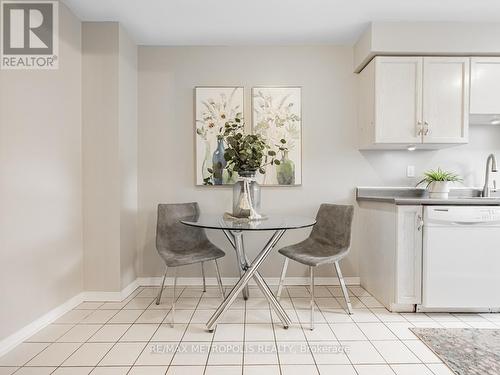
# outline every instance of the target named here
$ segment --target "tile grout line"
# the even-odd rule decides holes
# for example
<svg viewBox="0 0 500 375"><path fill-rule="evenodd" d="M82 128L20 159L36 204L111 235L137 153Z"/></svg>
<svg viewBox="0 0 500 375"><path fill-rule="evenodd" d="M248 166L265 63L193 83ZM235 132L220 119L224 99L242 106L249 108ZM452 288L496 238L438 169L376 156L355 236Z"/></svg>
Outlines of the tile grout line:
<svg viewBox="0 0 500 375"><path fill-rule="evenodd" d="M392 372L394 373L396 372L392 369L391 365L382 354L379 350L373 343L373 341L378 341L376 340L371 340L361 328L358 323L362 323L363 322L358 322L353 320L353 321L356 326L360 331L367 339L367 340L370 344L375 350L382 359L383 360L385 365L389 367ZM384 322L381 321L379 317L376 316L378 322L374 322L376 323L382 323L386 328L390 330L392 334L396 337L396 340L391 340L394 341L401 341L399 337L391 330L386 326Z"/></svg>
<svg viewBox="0 0 500 375"><path fill-rule="evenodd" d="M165 374L167 373L172 363L184 336L186 333L191 321L198 306L200 302L203 297L203 291L199 297L193 297L198 298L198 302L197 302L194 310L190 317L189 322L187 323L182 335L176 345L177 345L176 350L172 356L166 369ZM158 327L153 334L148 342L134 362L134 365L148 346L156 333L160 328L164 324L168 325L171 323L165 323L166 319L169 317L169 313L173 311L171 306L164 318L163 318ZM175 300L176 304L184 292L189 288L184 286L182 290L176 298L175 294L172 299ZM175 327L175 322L171 324ZM182 308L177 310L183 310ZM183 322L178 324L184 324ZM132 370L133 365L130 370ZM175 311L172 313L175 314ZM161 305L161 300L160 303ZM175 315L174 318L175 320Z"/></svg>
<svg viewBox="0 0 500 375"><path fill-rule="evenodd" d="M121 311L124 310L125 306L129 303L127 303L107 320L102 326L83 343L82 344L77 350L79 349L100 331L106 324L108 322ZM109 352L116 344L122 336L126 333L128 329L127 329L119 339L114 343L112 344L110 348L97 363L95 366L89 366L93 368L92 369L89 374L93 372L95 369L97 365ZM70 358L75 352L76 354L76 350L72 354L63 361L60 366L57 367L54 371L54 372L62 366L66 360ZM139 288L137 288L130 294L132 295ZM94 310L94 312L99 311L103 311L98 308L98 309ZM131 298L130 297L130 301L135 297L138 293ZM130 296L126 298L123 300L126 301ZM74 326L76 327L80 323L78 323ZM100 307L104 305L106 303L103 303ZM91 315L93 314L89 314L89 316ZM124 301L119 301L122 302Z"/></svg>
<svg viewBox="0 0 500 375"><path fill-rule="evenodd" d="M243 338L242 342L243 348L241 370L241 375L245 374L244 373L245 359L246 337L246 329L247 321L246 323L247 317L247 300L243 299L244 301L244 312L243 331ZM248 293L248 298L250 298L250 293Z"/></svg>
<svg viewBox="0 0 500 375"><path fill-rule="evenodd" d="M128 375L133 368L133 367L144 351L148 346L152 339L163 323L168 316L169 312L171 312L173 308L169 307L171 308L167 310L167 313L158 326L154 332L144 346L139 354L134 361L130 368L127 372ZM153 301L148 305L144 311L136 320L137 321L152 304L155 303L156 298L153 298ZM174 294L172 300L175 300L176 303L186 288L184 287L178 297L177 298ZM128 331L135 323L135 321L124 334L125 335ZM165 373L165 375L168 370L169 365L168 367L167 365L167 371L166 369ZM123 337L123 334L118 341ZM161 298L160 300L160 306L161 304ZM155 310L157 309L153 309L151 310Z"/></svg>
<svg viewBox="0 0 500 375"><path fill-rule="evenodd" d="M210 358L210 355L212 351L212 346L214 341L218 326L218 324L217 324L213 332L212 338L210 342L209 350L203 371L203 375L205 375L207 370L208 363ZM224 297L223 300L225 299ZM224 294L225 296L225 293ZM193 314L194 316L194 313Z"/></svg>
<svg viewBox="0 0 500 375"><path fill-rule="evenodd" d="M383 326L389 330L396 338L392 340L371 340L365 333L361 328L358 323L363 323L354 321L355 324L362 333L372 345L377 352L391 369L391 371L395 372L391 365L398 364L421 364L426 365L424 361L422 361L416 353L407 345L406 346L405 340L401 339L386 323L389 323L384 321L377 316L377 318ZM392 363L388 362L382 354L373 343L373 341L396 341L401 343L406 348L418 359L418 363L409 362L401 363ZM415 326L414 322L410 321L403 314L399 314L405 321L405 322ZM368 309L373 313L369 307ZM419 340L413 340L416 341L421 341ZM439 323L435 321L432 322ZM428 316L427 314L424 315Z"/></svg>
<svg viewBox="0 0 500 375"><path fill-rule="evenodd" d="M154 296L152 301L135 320L131 323L129 328L117 339L106 353L102 357L97 363L92 370L89 375L91 375L101 362L120 341L121 339L129 330L145 311L147 311L148 307L155 301ZM109 321L121 311L126 310L125 308L127 305L133 299L144 290L147 290L143 286L139 293L135 294L130 300L129 302L125 304ZM127 372L127 373L130 371L131 367L130 368ZM120 324L122 323L118 323L116 324ZM130 323L126 323L124 324L128 324ZM123 300L126 301L127 299Z"/></svg>
<svg viewBox="0 0 500 375"><path fill-rule="evenodd" d="M23 368L36 367L40 367L40 366L25 366L30 362L36 357L41 354L54 344L58 343L57 341L69 332L80 325L82 321L89 317L90 315L99 310L96 309L92 310L87 310L90 312L86 316L82 318L75 323L72 328L71 328L63 334L55 341L50 343L41 351L35 355L16 370L13 374L17 373L19 371ZM78 342L75 344L81 344L62 361L60 365L54 366L55 368L51 373L51 374L58 370L65 361L70 357L78 350L81 348L86 341L82 343ZM73 309L69 311L74 311L77 309ZM46 366L48 367L54 367L52 366ZM102 328L101 326L98 331ZM88 338L90 339L93 335ZM54 322L50 324L55 324ZM45 366L41 366L41 367L45 367Z"/></svg>
<svg viewBox="0 0 500 375"><path fill-rule="evenodd" d="M309 350L310 355L312 359L318 375L320 374L319 369L313 354L311 350L311 348L307 339L307 335L305 334L303 325L302 324L301 319L298 313L292 298L290 294L290 298L292 306L297 316L299 326L304 336L304 339L306 343ZM306 285L305 289L308 290ZM310 290L309 293L310 295Z"/></svg>
<svg viewBox="0 0 500 375"><path fill-rule="evenodd" d="M155 300L154 296L152 301L135 320L131 323L116 323L119 324L130 324L130 327L117 339L106 353L98 362L94 367L91 373L95 370L102 361L118 343L120 343L121 338L130 330L137 320L141 317L144 312L148 310L149 307ZM138 294L144 290L147 290L147 288L142 287L141 291L132 297L129 302L124 305L110 320L115 316L121 311L126 310L125 308L131 301L132 300L137 297ZM127 299L123 300L126 301ZM130 371L131 367L129 370Z"/></svg>
<svg viewBox="0 0 500 375"><path fill-rule="evenodd" d="M364 322L359 322L354 320L352 321L360 331L366 338L368 343L369 342L381 357L384 360L385 364L389 366L394 373L391 365L380 352L373 343L373 341L396 341L400 342L419 360L419 364L425 364L404 342L399 336L397 336L385 323L387 322L382 321L377 315L378 322L365 322L369 324L374 323L372 324L380 323L392 333L396 338L392 340L371 340L360 327L359 324ZM413 322L409 321L402 315L401 315L406 322L414 325ZM363 305L370 311L373 313L370 308L366 305L360 300ZM405 364L416 364L412 362L413 363L402 363ZM357 297L353 291L351 292ZM356 368L353 369L357 372ZM357 341L356 339L351 341ZM330 322L328 325L330 326ZM353 366L354 368L354 363Z"/></svg>
<svg viewBox="0 0 500 375"><path fill-rule="evenodd" d="M380 323L392 333L397 339L391 340L371 340L361 328L358 323L364 323L364 322L360 322L353 320L352 321L354 324L360 331L367 340L362 340L369 342L376 351L384 361L386 366L388 366L393 373L395 373L392 367L392 364L388 362L385 358L376 347L373 343L373 341L396 341L400 342L408 348L412 354L414 354L419 361L419 365L424 363L418 357L410 348L406 346L402 339L400 339L385 323L387 322L382 321L377 315L378 322L365 322L371 324L371 323L375 324ZM355 371L359 374L355 366L352 362L349 357L348 357ZM360 300L363 305L366 306L366 309L373 313L374 312ZM372 364L361 364L364 365L385 365L378 363L374 363ZM406 320L404 316L402 316L407 323L414 324ZM401 363L404 364L416 364L414 363ZM347 340L350 341L359 341L357 340Z"/></svg>
<svg viewBox="0 0 500 375"><path fill-rule="evenodd" d="M323 316L327 322L328 326L329 327L340 346L344 346L343 345L335 333L330 324L323 314ZM344 354L357 375L359 375L359 373L351 359L346 352ZM329 288L326 288L331 295L331 296L335 298L335 297ZM344 310L346 314L347 312L348 314L347 310ZM323 313L323 312L320 308L319 310ZM341 307L342 309L342 305L340 305ZM349 293L349 288L348 291Z"/></svg>
<svg viewBox="0 0 500 375"><path fill-rule="evenodd" d="M80 344L73 352L62 361L60 365L56 366L55 367L54 371L50 372L52 373L56 372L59 368L63 367L62 364L81 348L85 344L98 332L105 326L107 322L113 318L118 312L122 310L125 306L120 309L114 314L103 324L99 323L93 323L96 324L101 324L102 326L93 334L89 338L83 342L77 342L77 344ZM62 337L67 333L82 324L82 322L90 316L97 311L103 311L98 308L93 310L88 310L91 312L76 323L74 325L72 328L58 338L58 341ZM57 340L50 344L43 350L30 360L30 361L54 344L56 344ZM135 295L130 298L137 289L141 287L137 287L124 301L131 299L135 298ZM15 372L19 371L22 367L32 367L30 366L25 366L29 361L17 370ZM95 366L88 366L93 368L92 372L94 370ZM73 309L69 311L74 311L78 309ZM105 304L105 302L100 305L101 306Z"/></svg>
<svg viewBox="0 0 500 375"><path fill-rule="evenodd" d="M14 374L21 370L22 368L27 367L32 367L30 366L26 366L29 362L42 353L55 343L57 341L53 341L55 342L48 343L48 345L43 349L39 352L31 357L28 361L24 362L23 365L19 366L13 373ZM59 337L58 339L65 335L68 332L78 325L78 323L74 323L72 328L71 328ZM81 319L82 320L91 315L92 313L93 312L88 312L90 313ZM69 310L72 311L74 310Z"/></svg>
<svg viewBox="0 0 500 375"><path fill-rule="evenodd" d="M247 306L247 301L245 301L245 307L246 311L245 314L244 327L244 339L243 343L244 347L243 359L242 374L244 374L245 365L246 347L247 343L246 336L246 329L248 324L270 324L273 331L273 339L272 343L277 347L276 343L276 339L275 335L273 317L273 311L269 302L259 288L255 288L262 294L262 297L254 297L257 298L261 298L265 300L267 304L267 310L269 314L270 318L270 323L246 323L246 313L248 311L258 311L261 309L247 309L246 304ZM276 355L278 358L278 367L281 375L281 370L279 367L279 357L277 352ZM253 364L253 366L264 366L267 364ZM267 341L262 341L263 343ZM257 342L260 342L258 339Z"/></svg>
<svg viewBox="0 0 500 375"><path fill-rule="evenodd" d="M274 339L274 343L276 348L276 354L278 362L278 368L280 375L283 375L282 367L281 366L281 362L279 354L279 345L277 339L275 325L273 320L273 316L271 313L271 323L273 330ZM287 296L288 294L288 299L290 299L291 300L290 296L288 292L288 289L285 285L284 287L284 291L285 289ZM287 328L290 329L291 327ZM269 308L271 308L270 305Z"/></svg>
<svg viewBox="0 0 500 375"><path fill-rule="evenodd" d="M312 357L317 370L318 374L320 374L320 370L314 354L311 349L311 344L306 334L305 335L304 327L301 322L301 325L304 333L305 339L311 352ZM309 293L312 298L314 302L314 307L313 316L316 311L318 311L319 312L325 321L326 323L327 321L324 316L323 313L319 307L318 305L317 307L316 300L314 294L314 289L312 294L310 289L309 287ZM333 331L329 325L328 326L328 327L334 336L335 337L336 337ZM329 293L332 293L329 291L328 289Z"/></svg>
<svg viewBox="0 0 500 375"><path fill-rule="evenodd" d="M331 295L339 304L344 313L348 315L348 316L355 325L357 323L352 319L348 313L347 308L347 303L345 309L343 306L340 302L341 302L333 293L330 289L331 288L326 288ZM326 324L339 344L340 345L342 345L341 342L336 335L327 319L325 317L321 308L318 307L318 310L321 314L326 323ZM357 374L359 375L359 373L355 366L355 365L350 358L346 353L344 353L350 364L356 373ZM354 292L352 292L348 287L348 294L350 290L353 294L355 296ZM367 339L369 338L360 330ZM307 341L309 342L309 341L306 334L305 336ZM364 306L364 304L360 299L360 301ZM320 373L318 365L318 373L319 371Z"/></svg>

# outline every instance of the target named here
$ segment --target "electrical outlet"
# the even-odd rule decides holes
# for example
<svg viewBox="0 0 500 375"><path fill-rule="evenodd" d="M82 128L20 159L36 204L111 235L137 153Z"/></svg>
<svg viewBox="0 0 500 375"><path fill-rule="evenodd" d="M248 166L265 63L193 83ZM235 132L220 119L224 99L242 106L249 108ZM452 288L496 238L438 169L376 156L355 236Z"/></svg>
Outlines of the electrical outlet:
<svg viewBox="0 0 500 375"><path fill-rule="evenodd" d="M406 174L408 178L412 178L415 177L415 167L413 165L409 165L408 167L407 165L407 169Z"/></svg>

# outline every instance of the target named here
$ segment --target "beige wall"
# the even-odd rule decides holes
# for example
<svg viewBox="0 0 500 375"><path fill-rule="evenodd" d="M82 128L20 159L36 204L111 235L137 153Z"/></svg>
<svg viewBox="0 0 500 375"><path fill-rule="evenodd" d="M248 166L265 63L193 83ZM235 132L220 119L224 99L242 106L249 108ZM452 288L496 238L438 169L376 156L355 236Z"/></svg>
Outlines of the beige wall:
<svg viewBox="0 0 500 375"><path fill-rule="evenodd" d="M84 246L84 270L85 290L94 291L120 291L120 193L119 144L118 134L119 118L118 86L119 78L118 72L119 28L117 23L86 23L82 26L82 56L83 166L83 194L84 214L83 218Z"/></svg>
<svg viewBox="0 0 500 375"><path fill-rule="evenodd" d="M354 187L363 185L382 186L413 186L417 180L405 177L407 165L414 165L418 176L427 168L450 168L465 176L465 186L481 186L484 173L484 163L488 154L495 151L500 156L500 127L475 126L470 128L470 144L438 151L357 151L355 76L352 72L352 49L348 47L322 46L268 47L139 47L139 228L138 232L140 271L141 276L159 276L164 268L154 246L156 206L159 202L175 202L198 201L203 212L218 213L230 209L232 193L229 188L194 187L193 87L199 85L241 85L245 87L246 119L250 119L250 87L261 85L299 85L303 87L303 183L301 187L281 188L269 187L263 188L263 212L314 215L320 202L354 203ZM342 265L346 276L358 276L358 243L364 229L359 227L355 216L352 252ZM209 237L226 250L227 256L221 261L223 276L235 276L237 272L233 251L229 249L220 233L211 232ZM274 253L263 267L265 276L278 276L282 259ZM250 235L247 244L251 256L266 238L261 234ZM307 234L307 230L288 232L281 243L286 244L303 239ZM179 274L185 276L200 276L199 266L183 267ZM292 263L289 275L306 276L306 268ZM321 267L319 275L332 276L332 269Z"/></svg>
<svg viewBox="0 0 500 375"><path fill-rule="evenodd" d="M117 22L85 22L83 26L82 58L83 72L82 76L83 98L82 104L83 116L83 191L84 213L84 269L85 291L119 291L135 279L136 239L137 185L137 47Z"/></svg>
<svg viewBox="0 0 500 375"><path fill-rule="evenodd" d="M120 255L121 287L124 288L136 279L137 243L136 233L137 229L137 109L137 46L124 29L120 27L119 34L119 141L120 163Z"/></svg>
<svg viewBox="0 0 500 375"><path fill-rule="evenodd" d="M262 199L263 212L272 213L289 213L313 216L321 202L336 202L349 203L353 201L353 191L363 159L355 149L355 83L352 71L352 49L347 47L281 47L139 47L139 254L143 276L161 275L163 267L154 247L156 216L156 205L160 202L175 202L198 201L203 212L220 213L230 209L232 194L231 188L194 187L194 154L193 87L199 85L241 85L245 87L245 104L246 118L250 120L250 87L261 85L298 85L303 87L303 185L299 187L276 188L264 187ZM223 276L236 276L235 260L221 233L211 232L210 237L227 251L227 256L221 261ZM279 254L272 254L270 261L263 265L264 276L277 276L281 262ZM247 245L252 258L260 245L268 238L263 234L248 235ZM357 275L357 252L354 248L351 256L343 264L346 275ZM296 230L286 234L281 243L290 243L304 238L308 230ZM186 276L200 276L199 266L184 267L178 274ZM305 275L305 268L294 264L290 266L290 275ZM332 276L332 269L322 269L320 274ZM213 276L213 268L208 271Z"/></svg>
<svg viewBox="0 0 500 375"><path fill-rule="evenodd" d="M60 10L60 69L53 71L12 71L0 70L0 263L2 267L0 274L0 340L11 334L82 291L83 284L82 271L81 134L81 22L61 3Z"/></svg>

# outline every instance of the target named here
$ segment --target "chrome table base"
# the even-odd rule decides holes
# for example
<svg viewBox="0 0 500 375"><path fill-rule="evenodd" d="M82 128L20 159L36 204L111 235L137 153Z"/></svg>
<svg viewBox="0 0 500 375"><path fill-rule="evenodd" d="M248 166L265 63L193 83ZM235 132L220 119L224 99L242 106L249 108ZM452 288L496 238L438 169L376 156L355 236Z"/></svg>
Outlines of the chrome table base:
<svg viewBox="0 0 500 375"><path fill-rule="evenodd" d="M240 278L242 277L244 272L248 269L248 263L245 252L244 247L243 237L241 231L236 234L228 230L224 230L223 232L230 243L235 250L238 263ZM248 285L243 288L243 296L244 300L247 300L249 296L249 290Z"/></svg>
<svg viewBox="0 0 500 375"><path fill-rule="evenodd" d="M241 271L241 277L225 299L212 316L207 323L207 330L212 331L222 316L229 308L235 300L239 293L243 292L244 299L248 299L248 284L252 277L283 323L284 328L288 328L291 324L291 320L277 300L263 278L258 271L258 269L284 234L286 230L282 229L276 231L264 247L251 264L249 264L245 254L243 242L242 231L224 230L224 233L236 252Z"/></svg>

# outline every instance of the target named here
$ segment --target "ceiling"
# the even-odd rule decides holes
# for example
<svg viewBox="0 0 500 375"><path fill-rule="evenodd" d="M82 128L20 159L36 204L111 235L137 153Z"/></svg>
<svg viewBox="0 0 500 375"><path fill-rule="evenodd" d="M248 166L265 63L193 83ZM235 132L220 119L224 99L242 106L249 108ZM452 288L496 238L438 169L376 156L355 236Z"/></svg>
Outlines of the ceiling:
<svg viewBox="0 0 500 375"><path fill-rule="evenodd" d="M132 35L138 44L147 45L233 45L256 44L353 44L371 21L463 21L498 22L500 18L500 1L496 0L63 0L83 21L119 21Z"/></svg>

